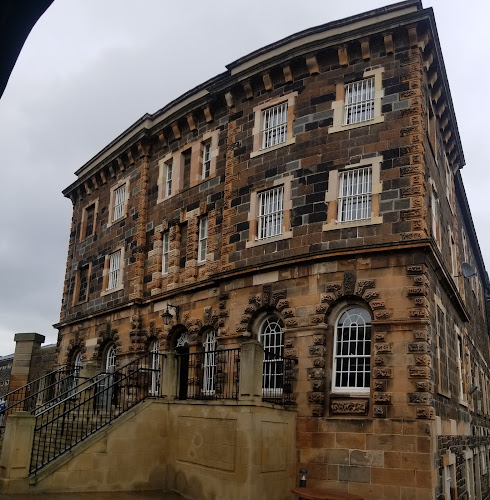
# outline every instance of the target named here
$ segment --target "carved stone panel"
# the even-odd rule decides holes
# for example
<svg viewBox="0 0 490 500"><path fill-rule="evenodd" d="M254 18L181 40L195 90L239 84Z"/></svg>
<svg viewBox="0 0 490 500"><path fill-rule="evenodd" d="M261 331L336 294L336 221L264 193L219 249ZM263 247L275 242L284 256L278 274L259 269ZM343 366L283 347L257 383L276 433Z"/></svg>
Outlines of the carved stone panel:
<svg viewBox="0 0 490 500"><path fill-rule="evenodd" d="M368 410L368 400L364 400L360 399L359 400L351 399L346 400L332 399L330 402L330 414L339 414L346 415L350 414L361 415L366 415Z"/></svg>
<svg viewBox="0 0 490 500"><path fill-rule="evenodd" d="M355 286L356 280L356 273L353 271L348 271L344 272L344 294L347 295L353 295L354 293Z"/></svg>

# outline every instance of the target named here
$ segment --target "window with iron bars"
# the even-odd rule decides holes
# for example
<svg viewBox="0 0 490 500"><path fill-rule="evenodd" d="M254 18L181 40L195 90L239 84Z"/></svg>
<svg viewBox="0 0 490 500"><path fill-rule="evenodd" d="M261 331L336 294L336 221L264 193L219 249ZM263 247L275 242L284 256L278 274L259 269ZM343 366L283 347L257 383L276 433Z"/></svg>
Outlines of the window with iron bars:
<svg viewBox="0 0 490 500"><path fill-rule="evenodd" d="M375 98L374 78L369 78L345 85L344 125L354 124L374 119L374 96Z"/></svg>
<svg viewBox="0 0 490 500"><path fill-rule="evenodd" d="M169 233L167 232L163 234L163 239L162 244L163 242L162 267L162 271L163 275L168 273L169 261Z"/></svg>
<svg viewBox="0 0 490 500"><path fill-rule="evenodd" d="M283 234L283 219L284 197L284 185L262 192L258 194L259 202L258 229L258 239L263 239L272 237Z"/></svg>
<svg viewBox="0 0 490 500"><path fill-rule="evenodd" d="M266 109L262 113L262 149L270 148L287 141L288 105L287 101Z"/></svg>
<svg viewBox="0 0 490 500"><path fill-rule="evenodd" d="M117 188L114 192L114 202L113 221L120 219L124 214L125 201L126 195L126 184L124 184Z"/></svg>
<svg viewBox="0 0 490 500"><path fill-rule="evenodd" d="M207 248L208 228L208 217L202 217L199 221L199 231L198 254L198 262L204 262L206 259Z"/></svg>
<svg viewBox="0 0 490 500"><path fill-rule="evenodd" d="M202 179L206 179L210 176L211 166L211 143L210 141L203 144L202 157Z"/></svg>
<svg viewBox="0 0 490 500"><path fill-rule="evenodd" d="M202 389L204 395L209 396L215 393L215 381L217 362L217 344L215 332L211 331L206 334L206 339L203 345L204 347L203 381Z"/></svg>
<svg viewBox="0 0 490 500"><path fill-rule="evenodd" d="M370 219L372 214L372 167L364 168L340 172L339 185L338 212L338 222L347 222Z"/></svg>
<svg viewBox="0 0 490 500"><path fill-rule="evenodd" d="M165 165L166 169L166 173L165 192L165 196L171 196L172 192L172 172L173 166L171 162Z"/></svg>
<svg viewBox="0 0 490 500"><path fill-rule="evenodd" d="M107 289L109 290L117 287L120 283L120 277L121 255L121 249L109 255L109 276Z"/></svg>
<svg viewBox="0 0 490 500"><path fill-rule="evenodd" d="M264 350L262 390L264 396L273 397L281 396L283 392L283 355L284 343L283 328L282 321L278 318L273 316L266 319L260 331L259 341L263 344Z"/></svg>
<svg viewBox="0 0 490 500"><path fill-rule="evenodd" d="M351 307L342 313L336 327L334 345L333 372L333 392L347 391L360 392L367 392L370 388L371 330L371 319L369 314L365 309L358 307Z"/></svg>

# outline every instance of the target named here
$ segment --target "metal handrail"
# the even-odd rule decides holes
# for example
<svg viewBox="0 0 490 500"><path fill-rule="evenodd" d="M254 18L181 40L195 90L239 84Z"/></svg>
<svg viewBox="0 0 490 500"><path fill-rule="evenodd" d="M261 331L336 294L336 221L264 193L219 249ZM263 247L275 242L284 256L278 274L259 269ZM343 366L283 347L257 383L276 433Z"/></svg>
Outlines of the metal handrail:
<svg viewBox="0 0 490 500"><path fill-rule="evenodd" d="M146 353L113 372L107 373L103 372L94 377L95 381L76 392L69 394L54 405L39 412L36 416L30 469L30 473L36 473L43 467L91 435L140 402L149 397L162 397L159 382L163 366L163 361L166 355L157 353Z"/></svg>

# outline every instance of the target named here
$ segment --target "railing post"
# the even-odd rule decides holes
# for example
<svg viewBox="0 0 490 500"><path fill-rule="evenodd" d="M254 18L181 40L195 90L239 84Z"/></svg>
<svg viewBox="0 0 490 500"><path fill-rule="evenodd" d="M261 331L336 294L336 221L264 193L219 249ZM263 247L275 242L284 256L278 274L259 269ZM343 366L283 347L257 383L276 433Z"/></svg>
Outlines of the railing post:
<svg viewBox="0 0 490 500"><path fill-rule="evenodd" d="M0 461L0 467L3 478L8 479L14 479L27 478L29 473L34 432L36 417L29 412L20 411L9 415L9 425L7 426L2 447Z"/></svg>
<svg viewBox="0 0 490 500"><path fill-rule="evenodd" d="M239 400L244 401L252 401L259 402L262 398L262 386L263 370L264 350L262 344L255 340L245 342L241 345L240 364L239 387Z"/></svg>
<svg viewBox="0 0 490 500"><path fill-rule="evenodd" d="M177 395L178 367L178 361L174 352L167 352L160 369L160 395L171 400L176 399Z"/></svg>

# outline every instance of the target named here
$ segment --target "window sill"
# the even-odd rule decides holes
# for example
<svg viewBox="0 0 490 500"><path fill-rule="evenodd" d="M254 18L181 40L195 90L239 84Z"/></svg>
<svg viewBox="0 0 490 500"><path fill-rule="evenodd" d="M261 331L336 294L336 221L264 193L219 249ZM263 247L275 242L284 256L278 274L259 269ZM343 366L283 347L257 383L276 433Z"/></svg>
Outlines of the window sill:
<svg viewBox="0 0 490 500"><path fill-rule="evenodd" d="M379 224L383 222L383 216L374 216L369 219L349 222L338 222L335 220L331 222L323 224L322 231L328 231L338 229L350 228L355 227L365 226Z"/></svg>
<svg viewBox="0 0 490 500"><path fill-rule="evenodd" d="M350 398L358 398L363 397L365 398L370 396L370 389L366 389L365 391L354 391L348 392L342 391L339 389L332 389L331 395L337 397L343 398L341 397Z"/></svg>
<svg viewBox="0 0 490 500"><path fill-rule="evenodd" d="M254 152L250 153L250 158L253 158L262 155L271 151L274 151L281 148L295 143L295 137L293 137L286 140L286 141L271 147L265 149L261 149L257 151L252 151Z"/></svg>
<svg viewBox="0 0 490 500"><path fill-rule="evenodd" d="M334 125L328 128L328 132L329 134L338 132L342 131L346 131L361 127L375 124L384 122L384 116L379 116L367 121L365 121L353 124L336 126Z"/></svg>
<svg viewBox="0 0 490 500"><path fill-rule="evenodd" d="M106 228L108 228L122 221L127 218L127 213L123 216L113 221L107 223Z"/></svg>
<svg viewBox="0 0 490 500"><path fill-rule="evenodd" d="M102 291L100 295L103 296L109 295L113 293L124 289L124 284L121 284L109 290Z"/></svg>
<svg viewBox="0 0 490 500"><path fill-rule="evenodd" d="M460 399L458 400L458 404L467 408L468 408L468 402L464 400Z"/></svg>
<svg viewBox="0 0 490 500"><path fill-rule="evenodd" d="M437 389L437 394L449 399L451 398L451 392L449 391L444 391L441 389Z"/></svg>
<svg viewBox="0 0 490 500"><path fill-rule="evenodd" d="M253 240L255 241L247 241L246 244L246 248L249 248L267 244L287 239L292 238L293 234L292 231L286 231L280 235L268 238Z"/></svg>

